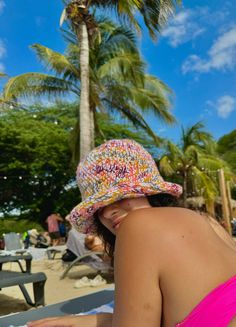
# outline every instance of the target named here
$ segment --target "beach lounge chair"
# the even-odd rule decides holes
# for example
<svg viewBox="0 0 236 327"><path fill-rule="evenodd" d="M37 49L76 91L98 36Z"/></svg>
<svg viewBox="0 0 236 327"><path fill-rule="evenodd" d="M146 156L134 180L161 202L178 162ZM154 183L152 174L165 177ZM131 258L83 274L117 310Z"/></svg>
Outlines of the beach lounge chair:
<svg viewBox="0 0 236 327"><path fill-rule="evenodd" d="M12 254L8 252L7 254L5 251L1 251L0 254L0 270L2 270L3 264L13 262L19 263L18 264L21 270L21 272L25 272L30 273L31 271L31 269L32 255L28 253ZM25 261L25 267L22 266L21 261Z"/></svg>
<svg viewBox="0 0 236 327"><path fill-rule="evenodd" d="M19 286L27 303L32 306L36 307L40 305L45 305L44 292L44 286L47 278L45 274L41 272L37 273L30 273L32 256L29 254L24 254L27 250L22 249L22 245L19 234L12 232L3 235L5 244L5 250L13 254L8 254L1 257L0 264L0 290L3 288L13 286ZM22 272L16 271L2 270L2 264L9 262L17 262ZM24 285L29 283L33 284L34 300L33 302ZM23 268L20 260L25 260L26 264L26 269Z"/></svg>
<svg viewBox="0 0 236 327"><path fill-rule="evenodd" d="M65 278L68 273L74 266L83 265L87 265L95 270L99 273L105 271L110 270L111 268L109 263L104 261L103 256L104 258L104 253L99 247L99 250L94 249L93 252L91 247L88 246L85 241L86 235L77 231L72 227L68 234L68 237L66 245L68 249L74 255L75 259L71 261L64 260L63 255L62 260L65 262L66 268L60 278L62 279Z"/></svg>
<svg viewBox="0 0 236 327"><path fill-rule="evenodd" d="M94 251L89 251L79 257L78 257L73 261L70 263L68 263L66 268L60 277L60 279L64 279L72 268L79 265L87 265L91 267L96 270L97 270L97 274L98 273L111 270L112 268L109 263L103 261L102 257L104 256L104 252Z"/></svg>
<svg viewBox="0 0 236 327"><path fill-rule="evenodd" d="M21 241L19 233L11 232L9 233L3 234L4 242L6 251L11 251L12 253L12 255L17 254L23 254L27 252L27 250L25 249L23 249L23 245ZM24 270L18 257L17 259L17 256L15 261L11 260L11 262L17 262L22 272L24 272Z"/></svg>
<svg viewBox="0 0 236 327"><path fill-rule="evenodd" d="M55 259L56 254L61 254L65 251L66 247L66 245L60 245L56 246L49 247L46 249L46 253L49 260L51 260Z"/></svg>
<svg viewBox="0 0 236 327"><path fill-rule="evenodd" d="M31 321L49 317L57 316L61 316L75 314L82 312L85 312L92 309L108 303L113 300L114 294L114 290L105 290L97 292L91 294L72 299L62 302L55 304L49 305L42 308L37 309L10 315L4 317L0 317L0 327L9 327L9 325L17 326L21 326L25 325L29 321Z"/></svg>
<svg viewBox="0 0 236 327"><path fill-rule="evenodd" d="M23 245L21 241L20 236L19 234L14 232L10 232L10 233L3 234L4 241L5 245L5 250L10 251L16 251L19 253L23 253L27 251L28 250L23 249Z"/></svg>
<svg viewBox="0 0 236 327"><path fill-rule="evenodd" d="M36 307L40 305L45 305L44 292L44 287L46 280L47 279L45 274L41 272L37 273L28 273L18 272L6 270L2 270L1 272L0 270L0 291L2 288L14 286L19 286L27 303L32 306ZM34 301L32 301L24 285L29 283L33 283Z"/></svg>

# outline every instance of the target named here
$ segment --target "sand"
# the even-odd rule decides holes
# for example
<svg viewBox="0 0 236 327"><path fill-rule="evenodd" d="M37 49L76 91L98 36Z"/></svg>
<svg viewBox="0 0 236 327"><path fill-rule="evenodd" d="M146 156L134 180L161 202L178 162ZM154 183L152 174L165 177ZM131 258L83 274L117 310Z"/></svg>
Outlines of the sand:
<svg viewBox="0 0 236 327"><path fill-rule="evenodd" d="M47 280L45 286L45 295L46 305L52 304L95 292L104 289L113 285L113 278L112 274L104 274L101 276L107 280L107 284L99 287L86 287L77 289L73 287L77 280L84 276L88 276L90 278L94 278L96 275L96 271L86 266L76 266L71 269L67 276L62 280L60 280L60 276L65 268L60 258L52 260L43 259L39 260L32 260L32 272L44 272L47 276ZM0 316L6 315L15 312L19 312L31 309L33 308L31 306L27 305L21 292L18 286L11 287L5 288L0 291ZM15 263L8 263L3 265L3 269L19 271L19 266ZM27 284L26 287L30 295L33 298L32 284Z"/></svg>

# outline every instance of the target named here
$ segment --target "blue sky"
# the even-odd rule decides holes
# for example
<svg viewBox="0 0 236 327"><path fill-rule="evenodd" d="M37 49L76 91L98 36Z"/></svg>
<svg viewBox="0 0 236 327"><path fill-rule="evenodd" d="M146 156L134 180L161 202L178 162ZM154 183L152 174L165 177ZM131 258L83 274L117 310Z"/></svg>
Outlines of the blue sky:
<svg viewBox="0 0 236 327"><path fill-rule="evenodd" d="M216 139L236 128L236 0L225 1L221 0L197 0L183 1L182 7L164 30L157 43L153 44L146 31L139 42L142 53L147 62L148 72L155 75L165 82L175 92L172 110L178 121L177 125L170 127L151 117L145 117L158 135L177 141L180 134L180 126L190 126L200 120L204 121L207 129ZM0 70L12 76L27 72L42 71L42 66L37 60L29 45L39 43L58 51L64 52L65 45L59 30L59 20L63 6L61 0L0 0ZM3 84L1 81L0 89Z"/></svg>

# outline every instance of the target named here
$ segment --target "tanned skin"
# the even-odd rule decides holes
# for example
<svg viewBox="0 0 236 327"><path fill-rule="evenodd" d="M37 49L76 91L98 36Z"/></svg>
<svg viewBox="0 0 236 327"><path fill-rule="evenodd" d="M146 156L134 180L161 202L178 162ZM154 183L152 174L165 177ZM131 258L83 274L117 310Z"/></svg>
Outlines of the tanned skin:
<svg viewBox="0 0 236 327"><path fill-rule="evenodd" d="M123 200L106 207L99 212L100 221L116 236L115 259L115 307L114 314L103 314L91 316L71 317L61 317L46 319L35 322L28 323L28 327L159 327L172 327L183 320L202 299L212 290L236 274L236 247L234 242L221 226L212 219L203 216L191 210L180 208L161 207L155 208L150 206L146 198L140 198ZM236 327L236 319L232 319L229 327Z"/></svg>

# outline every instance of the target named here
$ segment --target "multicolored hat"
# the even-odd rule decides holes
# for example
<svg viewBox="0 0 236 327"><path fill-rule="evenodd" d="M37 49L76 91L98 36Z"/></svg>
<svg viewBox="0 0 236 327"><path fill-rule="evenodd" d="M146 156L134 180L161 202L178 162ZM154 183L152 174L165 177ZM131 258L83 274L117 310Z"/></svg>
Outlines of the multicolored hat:
<svg viewBox="0 0 236 327"><path fill-rule="evenodd" d="M70 220L77 230L83 233L92 233L96 231L93 224L93 215L97 210L122 199L129 198L139 197L161 193L168 193L178 197L182 192L182 188L180 185L167 182L163 180L151 155L139 144L132 140L122 139L120 140L111 140L92 150L84 160L79 163L77 170L77 181L82 197L82 202L73 209L70 215Z"/></svg>

